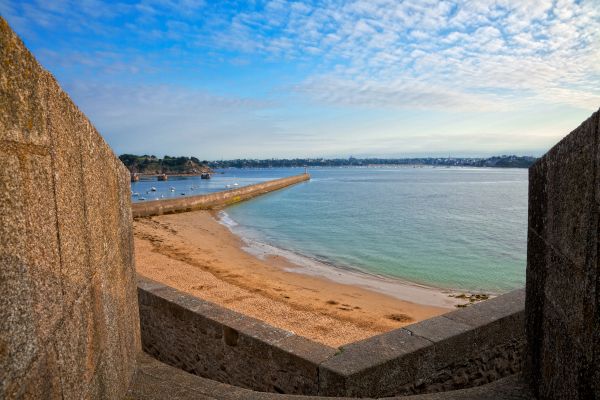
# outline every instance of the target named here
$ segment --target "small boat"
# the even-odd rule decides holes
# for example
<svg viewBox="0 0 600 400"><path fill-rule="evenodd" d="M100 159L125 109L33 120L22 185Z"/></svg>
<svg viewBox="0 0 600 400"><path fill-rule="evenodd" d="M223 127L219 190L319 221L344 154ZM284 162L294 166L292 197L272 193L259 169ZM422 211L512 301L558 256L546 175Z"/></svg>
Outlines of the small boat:
<svg viewBox="0 0 600 400"><path fill-rule="evenodd" d="M140 196L138 200L143 201L147 199L143 197L142 197L141 198Z"/></svg>
<svg viewBox="0 0 600 400"><path fill-rule="evenodd" d="M174 187L170 187L170 191L173 192L175 191L175 188Z"/></svg>
<svg viewBox="0 0 600 400"><path fill-rule="evenodd" d="M157 190L155 187L151 187L151 191L154 192L158 191Z"/></svg>
<svg viewBox="0 0 600 400"><path fill-rule="evenodd" d="M234 183L233 186L239 186L239 184L238 183Z"/></svg>
<svg viewBox="0 0 600 400"><path fill-rule="evenodd" d="M211 178L210 173L202 173L201 175L201 179L209 179Z"/></svg>
<svg viewBox="0 0 600 400"><path fill-rule="evenodd" d="M179 194L183 196L186 194L182 192L182 193Z"/></svg>
<svg viewBox="0 0 600 400"><path fill-rule="evenodd" d="M135 197L139 196L140 195L139 192L134 192L132 195Z"/></svg>
<svg viewBox="0 0 600 400"><path fill-rule="evenodd" d="M157 180L160 181L166 181L168 180L168 176L167 175L163 173L164 174L160 174L157 176Z"/></svg>
<svg viewBox="0 0 600 400"><path fill-rule="evenodd" d="M233 186L229 184L228 185L227 183L226 188L230 188Z"/></svg>

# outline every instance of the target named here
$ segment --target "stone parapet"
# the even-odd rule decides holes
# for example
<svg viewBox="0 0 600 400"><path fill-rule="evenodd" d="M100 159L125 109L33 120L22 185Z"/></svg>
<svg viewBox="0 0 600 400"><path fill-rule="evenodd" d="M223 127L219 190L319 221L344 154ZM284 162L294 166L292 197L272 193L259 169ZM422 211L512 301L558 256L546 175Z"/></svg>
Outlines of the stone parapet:
<svg viewBox="0 0 600 400"><path fill-rule="evenodd" d="M521 371L524 343L524 290L518 290L481 303L336 349L315 342L179 291L157 282L138 276L138 288L143 349L163 362L203 377L253 390L293 394L362 397L379 397L454 390L484 384Z"/></svg>
<svg viewBox="0 0 600 400"><path fill-rule="evenodd" d="M127 396L127 400L162 400L166 399L189 400L334 400L353 399L350 397L335 397L313 396L260 392L233 386L193 375L160 362L142 352L138 359L138 369ZM482 386L466 389L440 393L424 394L405 397L385 397L389 400L493 400L534 400L528 388L519 375L513 375Z"/></svg>

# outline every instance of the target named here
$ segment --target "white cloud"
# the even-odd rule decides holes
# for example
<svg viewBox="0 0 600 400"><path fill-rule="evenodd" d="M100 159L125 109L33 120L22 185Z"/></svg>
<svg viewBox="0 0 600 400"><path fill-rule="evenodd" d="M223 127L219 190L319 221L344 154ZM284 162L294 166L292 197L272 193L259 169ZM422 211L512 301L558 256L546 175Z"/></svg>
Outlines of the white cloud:
<svg viewBox="0 0 600 400"><path fill-rule="evenodd" d="M600 2L595 0L579 2L563 0L557 2L508 0L422 2L370 1L357 0L341 3L333 1L321 3L308 12L305 6L301 12L278 1L275 7L266 7L263 12L241 13L215 38L214 45L241 51L257 52L296 59L315 54L323 54L319 74L307 79L304 91L322 99L347 103L349 99L363 98L364 104L407 106L405 91L391 92L400 80L405 88L417 77L419 85L430 86L428 90L412 98L421 99L425 92L430 92L432 103L446 105L439 94L451 92L453 98L466 100L467 105L481 101L483 91L498 90L488 96L488 101L505 106L510 102L517 108L524 102L558 102L594 110L600 102ZM373 87L386 88L387 100L380 90L374 91L371 98L347 92L354 89L350 82L368 82ZM274 32L264 28L276 19L283 29ZM318 92L320 78L324 93ZM581 89L582 83L588 83L587 89ZM572 97L557 94L569 92ZM340 82L335 88L332 82Z"/></svg>
<svg viewBox="0 0 600 400"><path fill-rule="evenodd" d="M600 105L600 0L435 0L322 0L315 2L257 0L238 3L190 0L149 0L106 2L95 0L0 0L0 12L28 42L36 44L35 54L58 76L118 151L143 151L147 148L167 148L174 152L210 147L211 157L241 154L236 149L264 151L261 141L267 141L274 155L293 155L302 147L326 151L358 151L351 146L379 151L393 147L420 150L468 147L488 148L516 142L523 133L537 130L541 136L521 139L525 146L542 148L563 132ZM293 78L265 77L269 72L257 71L257 59L277 62ZM439 132L440 117L448 110L461 116L469 113L471 125L462 125L462 121L448 121L449 132ZM242 81L249 78L217 72L218 80L209 75L222 66L255 75L265 87ZM381 112L404 117L389 125L370 123L369 116ZM550 126L548 110L564 110L571 120L554 118ZM516 115L522 118L509 127L496 123ZM427 128L412 119L412 115L427 115ZM476 124L496 126L488 131L473 129ZM195 87L206 86L206 90L183 88L183 81ZM315 116L328 113L332 115L326 123ZM527 125L528 118L534 118L540 123ZM256 98L280 100L285 105ZM217 136L226 142L210 140ZM389 134L387 139L377 132Z"/></svg>

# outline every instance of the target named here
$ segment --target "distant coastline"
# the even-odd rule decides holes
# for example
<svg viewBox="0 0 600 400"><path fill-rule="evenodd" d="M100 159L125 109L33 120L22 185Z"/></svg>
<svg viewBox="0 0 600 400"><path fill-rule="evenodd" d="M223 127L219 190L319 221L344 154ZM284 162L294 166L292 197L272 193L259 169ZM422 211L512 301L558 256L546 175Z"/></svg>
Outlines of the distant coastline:
<svg viewBox="0 0 600 400"><path fill-rule="evenodd" d="M148 174L189 175L211 172L215 169L240 168L281 168L324 167L356 166L360 167L375 166L425 166L458 167L521 168L529 168L538 158L531 156L503 155L485 158L469 157L434 157L412 158L335 158L331 159L323 158L266 159L236 159L212 161L203 160L193 157L173 157L165 156L161 159L153 155L140 155L124 154L118 157L132 173Z"/></svg>
<svg viewBox="0 0 600 400"><path fill-rule="evenodd" d="M430 166L453 167L479 167L502 168L529 168L538 158L530 156L503 155L486 158L473 158L435 157L413 158L358 158L350 157L345 159L339 158L334 159L316 158L274 159L243 159L212 161L208 161L207 164L210 168L216 169L223 168L270 168L293 167L324 167L357 166L363 167L370 166L392 166L396 165L407 166Z"/></svg>
<svg viewBox="0 0 600 400"><path fill-rule="evenodd" d="M118 157L132 174L154 176L164 174L174 176L188 176L199 175L213 171L206 165L207 161L201 161L194 157L172 157L165 155L162 159L152 155L143 155L123 154Z"/></svg>

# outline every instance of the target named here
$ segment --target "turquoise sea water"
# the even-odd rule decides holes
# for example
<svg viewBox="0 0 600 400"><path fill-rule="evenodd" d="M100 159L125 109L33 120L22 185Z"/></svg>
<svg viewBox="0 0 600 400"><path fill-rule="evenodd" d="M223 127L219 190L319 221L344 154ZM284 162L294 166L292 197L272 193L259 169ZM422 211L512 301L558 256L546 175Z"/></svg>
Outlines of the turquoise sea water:
<svg viewBox="0 0 600 400"><path fill-rule="evenodd" d="M327 168L310 170L312 180L228 208L225 213L238 225L235 231L258 241L336 266L442 288L501 293L524 285L526 256L527 198L527 169L431 168L404 168ZM227 170L225 176L236 174L236 179L246 182L270 179L300 173L299 169L270 169L266 170Z"/></svg>

